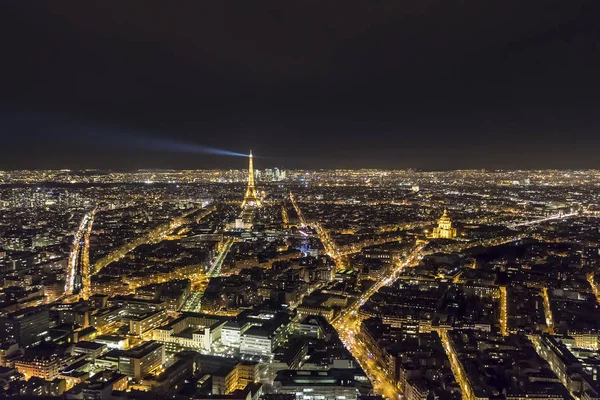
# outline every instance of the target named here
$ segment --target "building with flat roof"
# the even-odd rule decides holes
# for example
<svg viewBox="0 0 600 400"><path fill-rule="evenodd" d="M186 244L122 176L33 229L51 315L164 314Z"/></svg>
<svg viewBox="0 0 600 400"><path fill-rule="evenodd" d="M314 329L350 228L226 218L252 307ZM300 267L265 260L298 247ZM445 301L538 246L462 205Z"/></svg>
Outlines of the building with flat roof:
<svg viewBox="0 0 600 400"><path fill-rule="evenodd" d="M94 375L84 387L75 389L73 391L81 394L84 399L109 399L114 398L112 395L113 391L124 390L127 388L127 376L113 371L104 371L95 375Z"/></svg>
<svg viewBox="0 0 600 400"><path fill-rule="evenodd" d="M24 355L15 361L15 368L27 378L34 377L42 378L48 380L52 380L58 377L61 369L69 365L74 361L71 355L71 350L70 346L57 345L53 343L46 342L40 345L31 347L26 349Z"/></svg>
<svg viewBox="0 0 600 400"><path fill-rule="evenodd" d="M325 318L329 321L333 320L334 315L334 311L331 307L303 304L302 304L297 307L297 311L301 318L308 317L306 316L316 315L321 316Z"/></svg>
<svg viewBox="0 0 600 400"><path fill-rule="evenodd" d="M164 344L154 341L148 341L139 346L121 353L119 357L119 362L118 366L119 372L136 379L142 379L151 372L161 367L165 362L165 348Z"/></svg>
<svg viewBox="0 0 600 400"><path fill-rule="evenodd" d="M212 394L216 395L229 394L237 390L241 390L245 389L247 385L255 381L258 375L258 363L248 362L241 362L232 367L230 366L223 366L212 374Z"/></svg>
<svg viewBox="0 0 600 400"><path fill-rule="evenodd" d="M158 310L154 312L149 312L139 316L133 316L129 318L129 326L130 324L129 333L132 335L140 336L144 333L150 330L159 326L168 318L167 313L164 309L162 310Z"/></svg>
<svg viewBox="0 0 600 400"><path fill-rule="evenodd" d="M278 394L292 394L296 396L296 399L309 400L337 400L341 399L350 400L356 400L360 394L359 388L362 382L368 381L368 379L361 370L349 369L331 369L329 370L284 370L278 371L273 384L273 391Z"/></svg>
<svg viewBox="0 0 600 400"><path fill-rule="evenodd" d="M283 313L279 313L264 321L258 326L252 326L241 335L240 349L240 353L246 355L263 357L272 359L274 350L284 342L288 335L288 328L289 316Z"/></svg>
<svg viewBox="0 0 600 400"><path fill-rule="evenodd" d="M117 371L119 366L119 357L123 354L124 350L112 349L95 359L95 368L98 370L110 370Z"/></svg>
<svg viewBox="0 0 600 400"><path fill-rule="evenodd" d="M48 334L50 321L48 308L44 306L39 307L29 307L9 314L8 316L0 318L0 338L2 341L15 342L22 346L29 346L33 344L41 342Z"/></svg>
<svg viewBox="0 0 600 400"><path fill-rule="evenodd" d="M61 366L61 360L57 357L41 357L27 358L23 357L15 361L15 368L28 379L31 377L38 377L47 380L52 380L58 377Z"/></svg>
<svg viewBox="0 0 600 400"><path fill-rule="evenodd" d="M226 322L225 318L216 316L198 313L184 313L181 317L173 321L165 326L154 329L152 333L153 340L163 343L166 345L168 351L173 352L184 350L209 350L213 342L221 338L221 331Z"/></svg>
<svg viewBox="0 0 600 400"><path fill-rule="evenodd" d="M104 344L110 349L125 349L129 347L129 338L124 336L110 335L98 335L94 340L94 342Z"/></svg>
<svg viewBox="0 0 600 400"><path fill-rule="evenodd" d="M165 310L167 306L167 302L164 300L146 299L138 298L133 295L125 296L120 295L112 297L108 300L108 304L112 306L118 306L125 307L130 312L136 312L141 314L149 312L155 312L161 310Z"/></svg>
<svg viewBox="0 0 600 400"><path fill-rule="evenodd" d="M106 344L94 342L84 341L79 341L74 345L73 350L75 354L86 355L86 358L91 359L95 359L103 354L108 351L108 347Z"/></svg>
<svg viewBox="0 0 600 400"><path fill-rule="evenodd" d="M193 376L193 360L189 359L180 359L168 367L163 372L156 376L153 375L143 379L142 385L155 392L164 394L180 383L183 379Z"/></svg>
<svg viewBox="0 0 600 400"><path fill-rule="evenodd" d="M240 348L242 334L252 326L246 321L235 320L231 320L226 322L222 328L221 337L221 341L223 345L236 348Z"/></svg>

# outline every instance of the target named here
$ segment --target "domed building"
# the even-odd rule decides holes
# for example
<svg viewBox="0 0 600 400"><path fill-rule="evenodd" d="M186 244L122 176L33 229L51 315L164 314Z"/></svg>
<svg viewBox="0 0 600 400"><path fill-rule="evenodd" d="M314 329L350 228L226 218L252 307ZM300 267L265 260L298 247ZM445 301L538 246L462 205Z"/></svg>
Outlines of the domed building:
<svg viewBox="0 0 600 400"><path fill-rule="evenodd" d="M452 239L456 237L456 229L452 227L452 223L449 215L445 207L443 214L438 221L438 227L434 228L432 235L432 238L437 238Z"/></svg>

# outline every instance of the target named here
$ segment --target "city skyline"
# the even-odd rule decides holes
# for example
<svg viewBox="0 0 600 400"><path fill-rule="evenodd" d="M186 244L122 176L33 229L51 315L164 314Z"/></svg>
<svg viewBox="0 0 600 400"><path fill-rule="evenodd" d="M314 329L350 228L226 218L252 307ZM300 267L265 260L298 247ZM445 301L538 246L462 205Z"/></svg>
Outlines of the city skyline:
<svg viewBox="0 0 600 400"><path fill-rule="evenodd" d="M600 358L600 240L598 234L600 171L479 171L283 170L263 169L259 181L252 151L245 169L226 170L106 172L100 171L1 171L0 197L0 336L3 372L9 379L2 390L10 394L71 396L100 393L126 400L141 390L152 396L207 400L217 395L226 400L254 397L263 400L317 400L343 397L347 400L424 399L435 395L450 400L490 397L500 391L502 399L549 397L557 400L597 397L600 387L594 379Z"/></svg>
<svg viewBox="0 0 600 400"><path fill-rule="evenodd" d="M0 398L140 400L600 400L600 134L600 1L534 1L428 0L375 2L354 0L308 1L177 2L128 0L31 2L0 1L0 29L3 34L0 101Z"/></svg>

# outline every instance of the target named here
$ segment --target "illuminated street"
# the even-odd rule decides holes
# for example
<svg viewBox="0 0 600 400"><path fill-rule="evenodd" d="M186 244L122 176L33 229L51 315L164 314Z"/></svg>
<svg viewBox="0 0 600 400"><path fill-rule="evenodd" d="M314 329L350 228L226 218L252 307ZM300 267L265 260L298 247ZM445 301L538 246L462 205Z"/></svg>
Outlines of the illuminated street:
<svg viewBox="0 0 600 400"><path fill-rule="evenodd" d="M200 220L211 214L215 209L214 205L206 209L198 209L189 211L167 223L159 226L142 236L137 238L130 242L114 250L107 256L99 260L94 264L92 274L96 274L109 264L117 261L123 258L130 252L141 245L160 242L173 233L172 232L189 222L187 218L190 215L202 210L201 214L195 220Z"/></svg>
<svg viewBox="0 0 600 400"><path fill-rule="evenodd" d="M548 294L548 290L545 286L541 291L541 295L543 299L544 311L546 318L546 323L548 331L550 334L554 334L554 326L552 314L551 306Z"/></svg>
<svg viewBox="0 0 600 400"><path fill-rule="evenodd" d="M202 294L204 293L196 288L192 288L197 290L192 291L186 302L182 308L182 311L187 312L201 312L201 306Z"/></svg>
<svg viewBox="0 0 600 400"><path fill-rule="evenodd" d="M598 290L598 286L595 281L594 279L594 275L593 273L589 273L588 275L587 273L586 279L590 285L590 286L595 297L597 302L600 302L600 291Z"/></svg>
<svg viewBox="0 0 600 400"><path fill-rule="evenodd" d="M91 286L90 281L90 235L92 230L96 208L92 213L87 229L85 232L83 240L84 241L83 248L81 251L82 271L82 298L85 300L89 299Z"/></svg>
<svg viewBox="0 0 600 400"><path fill-rule="evenodd" d="M455 379L460 386L462 393L462 398L467 400L471 400L473 396L462 366L458 358L456 352L452 348L449 341L448 334L447 330L438 330L442 343L447 355L450 362L452 371Z"/></svg>
<svg viewBox="0 0 600 400"><path fill-rule="evenodd" d="M221 269L224 261L232 246L234 242L234 238L227 238L224 244L222 249L217 256L210 266L205 275L209 278L219 276L221 273Z"/></svg>
<svg viewBox="0 0 600 400"><path fill-rule="evenodd" d="M95 214L98 209L94 208L95 209L85 214L77 230L74 235L73 242L73 246L69 255L65 291L67 295L72 294L75 288L75 277L77 274L79 265L81 269L83 297L87 299L87 295L89 295L89 238L92 228Z"/></svg>
<svg viewBox="0 0 600 400"><path fill-rule="evenodd" d="M426 245L422 243L417 245L415 249L407 256L405 260L395 265L391 271L379 280L333 320L332 324L337 331L345 345L368 375L375 388L375 391L390 399L399 397L401 393L398 387L391 383L395 381L393 375L394 371L387 371L387 366L381 364L382 360L374 360L369 356L371 353L360 339L356 339L359 334L361 321L357 314L358 309L374 294L382 287L390 284L396 280L398 275L402 273L406 267L416 265L422 257L422 249Z"/></svg>
<svg viewBox="0 0 600 400"><path fill-rule="evenodd" d="M507 294L507 290L506 286L500 286L500 309L499 318L501 334L505 336L508 335L508 315Z"/></svg>
<svg viewBox="0 0 600 400"><path fill-rule="evenodd" d="M3 398L234 400L600 400L600 113L599 1L575 2L397 2L218 2L108 2L10 2L0 15L4 29L0 175L0 388Z"/></svg>
<svg viewBox="0 0 600 400"><path fill-rule="evenodd" d="M342 253L340 254L335 243L331 238L328 232L317 222L312 223L312 224L316 231L319 238L325 249L325 253L335 261L338 269L345 269L347 266L347 261ZM296 212L298 215L302 227L310 225L309 222L305 218L293 194L290 191L290 199Z"/></svg>

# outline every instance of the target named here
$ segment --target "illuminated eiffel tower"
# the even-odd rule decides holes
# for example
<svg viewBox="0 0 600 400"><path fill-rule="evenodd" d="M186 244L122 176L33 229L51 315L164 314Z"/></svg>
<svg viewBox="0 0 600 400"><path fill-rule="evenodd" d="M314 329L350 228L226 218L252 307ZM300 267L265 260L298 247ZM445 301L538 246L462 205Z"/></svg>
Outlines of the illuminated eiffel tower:
<svg viewBox="0 0 600 400"><path fill-rule="evenodd" d="M254 183L253 158L252 151L250 151L249 158L248 183L248 184L242 204L242 208L251 207L260 207L261 203L256 190Z"/></svg>

